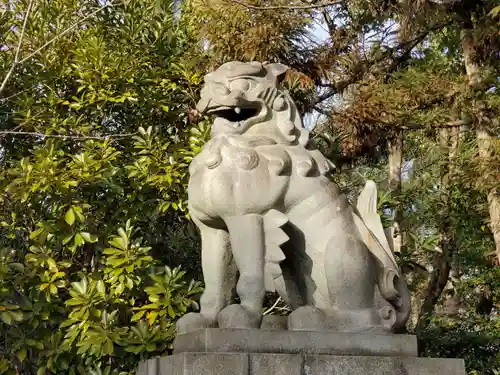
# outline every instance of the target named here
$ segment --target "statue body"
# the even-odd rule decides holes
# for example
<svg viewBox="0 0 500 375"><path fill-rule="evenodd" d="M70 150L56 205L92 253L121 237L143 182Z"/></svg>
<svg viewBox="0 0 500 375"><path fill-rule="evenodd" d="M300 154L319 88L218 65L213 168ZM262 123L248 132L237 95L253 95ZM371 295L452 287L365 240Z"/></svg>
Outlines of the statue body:
<svg viewBox="0 0 500 375"><path fill-rule="evenodd" d="M288 330L329 330L349 332L391 331L405 324L410 311L408 289L397 265L377 212L377 193L375 184L369 180L360 196L356 207L352 207L336 185L327 177L331 165L310 140L292 99L277 83L287 69L282 64L271 64L230 62L207 75L198 108L200 112L215 116L211 139L191 164L188 192L190 214L201 231L202 241L202 263L205 285L200 314L190 313L178 321L179 333L208 327L245 328L259 328L262 320L262 307L265 291L277 291L293 310L288 320ZM238 305L229 305L235 289L241 301Z"/></svg>

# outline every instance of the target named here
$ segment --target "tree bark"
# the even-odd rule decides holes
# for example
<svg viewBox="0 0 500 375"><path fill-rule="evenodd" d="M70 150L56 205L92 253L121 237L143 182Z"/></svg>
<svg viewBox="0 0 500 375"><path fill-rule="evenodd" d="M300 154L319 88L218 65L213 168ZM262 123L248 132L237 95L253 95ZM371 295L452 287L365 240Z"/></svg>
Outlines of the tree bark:
<svg viewBox="0 0 500 375"><path fill-rule="evenodd" d="M436 304L446 287L448 283L450 276L452 256L456 249L453 229L447 207L448 202L450 175L453 170L452 166L458 145L458 132L450 133L450 128L441 128L439 132L439 142L442 155L444 160L441 171L441 180L444 212L442 214L440 230L441 237L440 246L440 252L435 254L432 264L432 269L427 287L419 314L418 322L416 328L417 333L423 331L428 325Z"/></svg>
<svg viewBox="0 0 500 375"><path fill-rule="evenodd" d="M394 131L394 135L388 139L388 147L389 153L388 157L389 171L389 188L393 197L399 197L402 190L402 178L403 148L403 141L404 137L403 132L400 128ZM398 203L394 208L394 219L391 231L391 237L393 249L395 253L401 253L403 242L401 227L401 223L403 218L403 211Z"/></svg>
<svg viewBox="0 0 500 375"><path fill-rule="evenodd" d="M475 99L473 104L475 116L476 139L478 150L478 154L485 183L490 187L487 196L490 220L490 228L493 234L495 245L495 251L497 264L500 265L500 192L498 188L497 176L493 173L498 166L492 165L492 159L494 154L495 144L498 141L491 130L493 123L492 117L487 112L485 103L480 99ZM473 28L472 21L466 20L461 35L461 41L464 58L464 63L470 89L473 90L484 90L480 72L480 66L477 61L474 39L472 34Z"/></svg>
<svg viewBox="0 0 500 375"><path fill-rule="evenodd" d="M436 304L438 301L447 284L449 279L451 267L451 261L453 253L455 250L455 245L453 237L450 232L449 223L444 223L442 230L442 239L440 243L441 251L434 256L430 278L423 303L422 303L416 328L417 333L423 331L428 325Z"/></svg>
<svg viewBox="0 0 500 375"><path fill-rule="evenodd" d="M493 234L496 247L496 262L500 267L500 195L498 191L492 189L488 195L488 202L491 222L490 224Z"/></svg>

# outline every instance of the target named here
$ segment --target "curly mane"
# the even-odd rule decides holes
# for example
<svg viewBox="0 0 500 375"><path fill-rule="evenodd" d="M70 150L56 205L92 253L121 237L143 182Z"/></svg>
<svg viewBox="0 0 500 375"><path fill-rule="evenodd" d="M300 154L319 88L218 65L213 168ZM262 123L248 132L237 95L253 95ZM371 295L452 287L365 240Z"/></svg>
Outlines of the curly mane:
<svg viewBox="0 0 500 375"><path fill-rule="evenodd" d="M281 87L280 83L288 69L285 65L276 63L264 64L258 62L246 63L233 61L222 65L215 71L205 76L205 85L202 91L200 101L197 106L199 111L211 113L217 116L212 129L213 147L208 147L212 152L209 169L218 166L222 158L219 150L221 141L216 139L221 137L228 138L226 143L242 149L242 153L253 154L250 148L259 153L265 152L260 146L270 147L270 142L285 148L287 155L282 157L290 160L298 169L301 175L311 175L324 174L330 169L331 165L316 148L313 142L309 138L309 132L304 128L301 117L294 102L288 92ZM258 108L255 115L238 122L238 114ZM221 123L217 124L218 116ZM240 127L241 131L233 130ZM255 156L249 159L255 160Z"/></svg>

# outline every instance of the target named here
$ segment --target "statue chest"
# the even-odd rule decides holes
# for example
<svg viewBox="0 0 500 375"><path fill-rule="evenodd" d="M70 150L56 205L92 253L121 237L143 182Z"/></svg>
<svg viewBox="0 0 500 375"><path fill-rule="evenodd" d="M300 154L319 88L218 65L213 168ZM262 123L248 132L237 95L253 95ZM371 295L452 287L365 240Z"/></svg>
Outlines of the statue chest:
<svg viewBox="0 0 500 375"><path fill-rule="evenodd" d="M287 188L289 178L285 176L279 176L269 172L268 160L251 149L225 151L217 156L200 154L190 170L191 174L188 188L189 204L194 208L213 218L222 218L250 213L264 213L280 204Z"/></svg>

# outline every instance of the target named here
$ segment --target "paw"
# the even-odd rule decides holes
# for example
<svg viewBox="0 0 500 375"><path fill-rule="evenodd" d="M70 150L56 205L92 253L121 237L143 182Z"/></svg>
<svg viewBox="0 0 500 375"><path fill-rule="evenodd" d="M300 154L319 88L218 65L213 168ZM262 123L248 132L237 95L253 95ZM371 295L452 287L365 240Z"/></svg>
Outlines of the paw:
<svg viewBox="0 0 500 375"><path fill-rule="evenodd" d="M179 319L176 324L177 334L182 334L202 329L209 328L213 326L208 320L198 313L188 313Z"/></svg>
<svg viewBox="0 0 500 375"><path fill-rule="evenodd" d="M288 329L298 331L321 331L325 330L326 322L326 317L324 313L319 309L315 307L311 306L303 306L294 311L289 315L288 320Z"/></svg>
<svg viewBox="0 0 500 375"><path fill-rule="evenodd" d="M267 316L263 316L262 321L260 328L264 330L287 330L287 325L288 319L286 316L270 315L265 315Z"/></svg>
<svg viewBox="0 0 500 375"><path fill-rule="evenodd" d="M262 318L261 314L252 312L247 309L241 305L237 304L233 304L225 308L219 313L218 318L219 328L247 329L255 328L256 329L260 328Z"/></svg>

